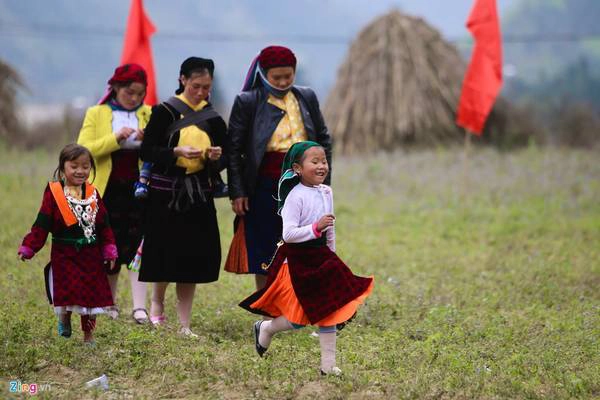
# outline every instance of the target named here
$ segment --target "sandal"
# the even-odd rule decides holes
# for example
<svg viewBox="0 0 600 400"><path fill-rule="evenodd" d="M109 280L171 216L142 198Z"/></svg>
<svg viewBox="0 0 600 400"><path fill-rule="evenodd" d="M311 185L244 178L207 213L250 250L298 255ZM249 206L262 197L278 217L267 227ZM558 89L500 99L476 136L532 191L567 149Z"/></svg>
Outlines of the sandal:
<svg viewBox="0 0 600 400"><path fill-rule="evenodd" d="M131 315L133 319L136 323L141 325L149 322L148 311L144 308L135 308L134 310L133 308ZM135 317L135 313L139 311L140 312L144 312L145 316L138 318Z"/></svg>
<svg viewBox="0 0 600 400"><path fill-rule="evenodd" d="M111 319L115 320L119 317L119 313L120 311L118 306L116 305L115 305L111 307L110 308L106 313Z"/></svg>
<svg viewBox="0 0 600 400"><path fill-rule="evenodd" d="M185 337L192 338L194 339L199 337L198 335L192 332L190 328L185 327L181 327L179 331L178 332L180 335Z"/></svg>
<svg viewBox="0 0 600 400"><path fill-rule="evenodd" d="M323 369L320 370L321 375L324 376L330 375L335 376L341 376L342 374L342 373L341 369L336 366L334 366L327 372L323 371Z"/></svg>
<svg viewBox="0 0 600 400"><path fill-rule="evenodd" d="M255 349L259 356L262 357L267 350L267 348L263 347L259 342L260 328L262 324L264 321L261 320L254 323L253 327L253 331L255 342Z"/></svg>
<svg viewBox="0 0 600 400"><path fill-rule="evenodd" d="M161 315L157 316L150 316L150 321L152 322L153 326L157 326L164 325L166 322L166 318L164 315Z"/></svg>

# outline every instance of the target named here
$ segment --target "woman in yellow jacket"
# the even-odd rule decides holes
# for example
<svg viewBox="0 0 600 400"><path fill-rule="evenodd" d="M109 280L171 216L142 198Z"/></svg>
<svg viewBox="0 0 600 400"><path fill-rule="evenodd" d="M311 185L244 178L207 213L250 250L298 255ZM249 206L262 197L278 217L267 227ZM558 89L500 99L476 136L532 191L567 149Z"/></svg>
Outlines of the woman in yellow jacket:
<svg viewBox="0 0 600 400"><path fill-rule="evenodd" d="M109 89L98 105L88 108L77 142L91 151L97 167L95 176L89 176L101 195L108 211L110 223L115 235L118 252L116 267L108 273L113 298L116 305L118 276L122 264L128 264L134 258L136 250L142 238L141 227L142 207L134 196L134 185L139 177L139 149L144 135L143 131L150 118L151 108L143 103L146 92L147 78L145 70L137 64L126 64L117 68L108 83ZM129 275L132 291L133 307L132 318L139 323L148 322L148 314L146 310L146 283L138 281L139 273L130 270ZM116 318L119 310L115 307L110 317Z"/></svg>

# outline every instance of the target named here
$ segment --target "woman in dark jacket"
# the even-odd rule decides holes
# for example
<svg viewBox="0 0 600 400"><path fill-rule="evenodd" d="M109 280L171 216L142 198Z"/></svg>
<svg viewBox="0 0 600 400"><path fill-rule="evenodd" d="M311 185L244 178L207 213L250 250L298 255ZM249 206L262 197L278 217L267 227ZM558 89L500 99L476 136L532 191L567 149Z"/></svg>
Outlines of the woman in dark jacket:
<svg viewBox="0 0 600 400"><path fill-rule="evenodd" d="M181 328L179 332L185 336L197 337L190 329L190 317L196 283L212 282L218 280L221 257L220 240L213 195L214 179L225 166L226 124L207 101L212 85L214 66L213 61L192 56L182 63L180 75L180 85L176 96L153 108L153 114L146 128L141 150L142 160L153 163L148 200L140 276L140 280L154 283L150 320L156 325L165 323L164 308L165 291L169 282L176 282L177 311Z"/></svg>
<svg viewBox="0 0 600 400"><path fill-rule="evenodd" d="M242 91L236 98L231 112L228 131L229 149L228 179L229 193L236 218L234 223L235 233L229 252L225 268L229 272L255 274L257 289L263 288L266 280L266 268L282 235L282 222L277 213L277 185L285 153L295 143L306 140L312 140L323 146L331 167L331 139L321 113L317 97L312 89L294 85L296 62L296 57L289 48L278 46L269 46L261 51L251 65ZM325 183L331 182L329 176Z"/></svg>

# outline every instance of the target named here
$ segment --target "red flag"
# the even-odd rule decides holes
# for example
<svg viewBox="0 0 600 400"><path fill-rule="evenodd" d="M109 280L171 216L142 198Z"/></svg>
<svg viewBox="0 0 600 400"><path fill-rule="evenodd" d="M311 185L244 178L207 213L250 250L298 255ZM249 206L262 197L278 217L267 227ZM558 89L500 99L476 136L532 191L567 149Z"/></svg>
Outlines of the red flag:
<svg viewBox="0 0 600 400"><path fill-rule="evenodd" d="M499 92L502 85L502 46L499 22L495 0L476 0L466 24L474 37L475 44L471 60L463 82L462 91L457 113L456 123L477 135L481 135L485 122Z"/></svg>
<svg viewBox="0 0 600 400"><path fill-rule="evenodd" d="M132 0L130 11L128 18L126 31L123 51L121 59L121 64L132 63L136 63L142 66L146 71L148 79L147 94L144 101L146 104L153 105L157 103L156 85L154 67L150 39L151 35L156 32L156 28L146 14L144 9L142 0Z"/></svg>

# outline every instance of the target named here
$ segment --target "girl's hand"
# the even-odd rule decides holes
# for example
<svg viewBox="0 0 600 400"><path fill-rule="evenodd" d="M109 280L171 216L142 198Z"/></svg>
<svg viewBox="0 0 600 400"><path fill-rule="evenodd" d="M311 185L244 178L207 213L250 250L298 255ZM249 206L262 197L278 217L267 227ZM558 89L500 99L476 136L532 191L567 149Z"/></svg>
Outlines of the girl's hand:
<svg viewBox="0 0 600 400"><path fill-rule="evenodd" d="M317 229L320 233L321 232L327 228L334 225L335 220L335 216L332 214L328 214L321 217L317 223Z"/></svg>
<svg viewBox="0 0 600 400"><path fill-rule="evenodd" d="M221 157L222 153L222 148L218 146L214 147L209 147L207 150L207 154L208 158L212 161L216 161L217 160Z"/></svg>
<svg viewBox="0 0 600 400"><path fill-rule="evenodd" d="M201 151L191 146L178 146L173 149L173 151L175 156L178 157L182 157L188 159L196 159L201 157L202 153Z"/></svg>
<svg viewBox="0 0 600 400"><path fill-rule="evenodd" d="M25 261L30 259L33 258L34 254L35 254L33 250L30 248L26 246L20 246L18 250L17 256L21 261Z"/></svg>
<svg viewBox="0 0 600 400"><path fill-rule="evenodd" d="M144 131L141 129L137 129L136 132L136 140L142 141L144 138Z"/></svg>
<svg viewBox="0 0 600 400"><path fill-rule="evenodd" d="M119 131L115 133L116 138L119 143L126 139L131 135L136 133L136 130L128 127L122 127Z"/></svg>

